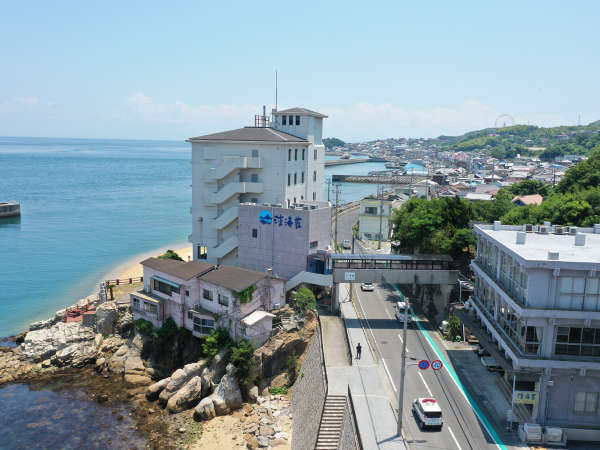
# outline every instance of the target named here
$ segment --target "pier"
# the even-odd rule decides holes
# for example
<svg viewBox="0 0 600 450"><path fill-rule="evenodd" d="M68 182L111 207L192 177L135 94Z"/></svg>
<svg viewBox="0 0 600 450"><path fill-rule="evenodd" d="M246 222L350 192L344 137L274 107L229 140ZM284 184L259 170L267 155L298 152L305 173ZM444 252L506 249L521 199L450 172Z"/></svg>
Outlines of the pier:
<svg viewBox="0 0 600 450"><path fill-rule="evenodd" d="M330 160L326 160L325 163L325 167L341 165L349 164L353 164L369 162L374 162L369 158L358 158L354 159L348 159Z"/></svg>
<svg viewBox="0 0 600 450"><path fill-rule="evenodd" d="M419 175L395 175L391 176L379 175L334 175L332 177L332 182L362 183L394 185L411 185L426 179L430 179L430 177Z"/></svg>
<svg viewBox="0 0 600 450"><path fill-rule="evenodd" d="M20 209L20 204L16 202L0 202L0 218L9 217L14 217L22 215Z"/></svg>

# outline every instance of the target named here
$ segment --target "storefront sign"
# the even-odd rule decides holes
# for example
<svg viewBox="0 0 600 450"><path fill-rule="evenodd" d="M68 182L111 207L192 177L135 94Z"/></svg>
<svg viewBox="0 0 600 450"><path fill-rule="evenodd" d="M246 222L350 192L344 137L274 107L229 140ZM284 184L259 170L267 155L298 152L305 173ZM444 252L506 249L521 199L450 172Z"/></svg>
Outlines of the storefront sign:
<svg viewBox="0 0 600 450"><path fill-rule="evenodd" d="M271 223L275 226L283 227L284 226L291 228L298 229L302 229L302 222L303 218L298 216L293 217L291 216L278 215L274 216L267 210L263 210L259 216L259 222L263 224L271 224Z"/></svg>
<svg viewBox="0 0 600 450"><path fill-rule="evenodd" d="M513 391L513 400L515 404L537 404L539 400L539 393L536 391Z"/></svg>

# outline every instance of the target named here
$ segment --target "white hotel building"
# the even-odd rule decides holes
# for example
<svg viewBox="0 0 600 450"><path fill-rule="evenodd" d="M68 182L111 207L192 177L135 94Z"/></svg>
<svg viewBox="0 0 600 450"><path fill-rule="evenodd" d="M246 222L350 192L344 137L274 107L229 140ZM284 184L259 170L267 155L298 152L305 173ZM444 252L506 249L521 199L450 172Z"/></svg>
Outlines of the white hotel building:
<svg viewBox="0 0 600 450"><path fill-rule="evenodd" d="M516 377L517 390L537 391L540 401L530 409L531 421L542 425L563 427L570 440L600 440L600 224L590 228L562 227L547 223L542 226L507 226L496 222L492 225L474 225L473 229L478 242L476 259L471 262L476 278L473 305L476 313L505 358Z"/></svg>
<svg viewBox="0 0 600 450"><path fill-rule="evenodd" d="M271 121L261 115L254 123L261 126L248 127L187 139L192 145L192 233L188 239L194 246L194 260L204 260L218 264L236 265L238 244L238 204L243 203L269 203L274 205L289 206L307 201L322 201L324 181L324 158L325 148L322 142L322 128L325 115L302 108L292 108L285 110L272 112Z"/></svg>

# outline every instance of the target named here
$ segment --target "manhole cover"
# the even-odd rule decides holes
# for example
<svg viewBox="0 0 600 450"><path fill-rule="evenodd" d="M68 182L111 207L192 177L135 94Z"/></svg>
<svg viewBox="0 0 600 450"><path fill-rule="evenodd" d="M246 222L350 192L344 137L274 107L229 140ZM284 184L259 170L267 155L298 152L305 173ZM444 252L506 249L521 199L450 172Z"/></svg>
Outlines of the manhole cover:
<svg viewBox="0 0 600 450"><path fill-rule="evenodd" d="M381 341L382 344L388 344L388 341Z"/></svg>

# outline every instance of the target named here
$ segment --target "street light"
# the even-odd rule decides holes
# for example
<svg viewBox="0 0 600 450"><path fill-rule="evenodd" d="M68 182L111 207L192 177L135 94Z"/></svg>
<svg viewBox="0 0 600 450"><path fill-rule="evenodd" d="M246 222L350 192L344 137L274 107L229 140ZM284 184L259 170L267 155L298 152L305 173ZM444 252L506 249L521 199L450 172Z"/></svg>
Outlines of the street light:
<svg viewBox="0 0 600 450"><path fill-rule="evenodd" d="M401 377L399 391L399 411L397 429L397 433L401 438L402 434L403 401L404 385L406 366L406 355L407 333L408 321L409 307L408 298L404 296L405 303L405 307L403 329L403 335L401 369Z"/></svg>

